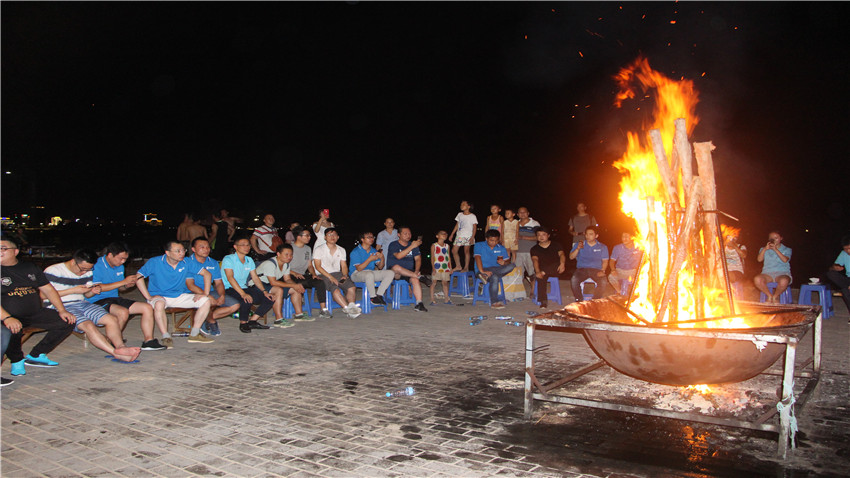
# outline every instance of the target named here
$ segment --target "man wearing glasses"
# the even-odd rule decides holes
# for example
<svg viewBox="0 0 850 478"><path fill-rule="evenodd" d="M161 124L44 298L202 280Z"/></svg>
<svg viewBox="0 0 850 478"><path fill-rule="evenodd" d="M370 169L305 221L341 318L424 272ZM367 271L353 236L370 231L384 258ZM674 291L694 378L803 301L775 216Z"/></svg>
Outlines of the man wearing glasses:
<svg viewBox="0 0 850 478"><path fill-rule="evenodd" d="M101 293L101 285L92 283L94 265L98 258L94 250L80 249L75 252L70 260L47 267L43 272L60 297L66 310L76 317L75 332L84 333L90 342L119 361L132 362L139 356L141 349L137 347L125 347L123 336L123 329L127 322L128 316L117 317L109 313L101 306L89 302L85 299ZM97 330L103 326L106 338Z"/></svg>
<svg viewBox="0 0 850 478"><path fill-rule="evenodd" d="M11 375L25 375L25 362L33 366L54 367L59 364L46 356L72 332L77 318L67 310L57 292L47 279L42 271L32 263L18 261L17 256L19 252L17 244L8 237L3 237L0 241L0 290L2 294L2 304L0 308L2 323L12 334L5 352L12 365ZM45 329L47 333L25 358L21 346L22 329L29 326ZM43 294L55 308L51 309L43 307L39 294Z"/></svg>
<svg viewBox="0 0 850 478"><path fill-rule="evenodd" d="M360 244L353 249L351 253L349 271L351 279L356 282L365 282L372 304L381 306L386 304L383 296L388 288L393 282L395 273L391 270L383 270L384 258L383 253L373 248L375 237L372 232L365 232L360 234ZM380 284L376 290L376 281Z"/></svg>
<svg viewBox="0 0 850 478"><path fill-rule="evenodd" d="M293 258L290 264L290 274L294 281L307 289L315 288L315 297L320 303L321 311L318 317L324 319L332 317L326 305L326 289L324 281L317 276L312 260L312 250L308 245L311 239L311 233L303 227L300 226L293 229L295 240L293 244ZM308 316L304 318L294 320L314 320Z"/></svg>
<svg viewBox="0 0 850 478"><path fill-rule="evenodd" d="M192 266L185 258L185 249L180 242L173 240L165 243L165 254L149 259L138 272L137 287L148 302L154 309L155 318L157 322L166 320L165 308L196 308L188 342L193 343L213 343L214 339L200 335L200 329L210 310L209 291L212 283L211 274L205 269L196 265ZM186 284L186 278L191 278L198 273L206 279L203 294L191 294ZM173 349L173 339L167 331L163 336L162 345ZM149 279L149 284L145 285L145 278Z"/></svg>

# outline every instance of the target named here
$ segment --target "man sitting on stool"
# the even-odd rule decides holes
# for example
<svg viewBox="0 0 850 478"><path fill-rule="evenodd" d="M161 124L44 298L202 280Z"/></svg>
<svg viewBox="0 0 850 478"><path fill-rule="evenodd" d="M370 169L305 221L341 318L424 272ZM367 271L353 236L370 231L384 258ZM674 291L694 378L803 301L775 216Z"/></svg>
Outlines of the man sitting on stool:
<svg viewBox="0 0 850 478"><path fill-rule="evenodd" d="M509 261L510 256L506 248L499 243L501 235L498 230L492 229L485 232L485 243L476 243L474 246L474 256L475 264L479 272L478 276L484 283L488 283L491 307L497 309L504 309L506 305L498 300L498 295L501 278L511 272L517 266Z"/></svg>
<svg viewBox="0 0 850 478"><path fill-rule="evenodd" d="M583 301L583 294L581 286L583 281L589 278L594 280L597 285L593 295L594 299L602 298L607 281L605 272L609 261L609 255L607 246L597 240L597 232L594 226L588 226L585 230L585 239L574 244L569 256L571 260L577 260L577 269L571 279L571 288L576 301Z"/></svg>

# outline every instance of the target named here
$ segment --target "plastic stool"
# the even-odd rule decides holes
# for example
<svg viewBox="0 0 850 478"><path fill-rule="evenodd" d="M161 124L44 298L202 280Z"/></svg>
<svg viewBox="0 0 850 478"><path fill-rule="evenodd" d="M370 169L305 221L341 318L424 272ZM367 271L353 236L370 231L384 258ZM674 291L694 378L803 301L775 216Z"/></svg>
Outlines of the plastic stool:
<svg viewBox="0 0 850 478"><path fill-rule="evenodd" d="M466 272L452 272L450 279L450 285L448 293L467 297L471 295L470 290L470 279L473 279L475 275L471 270Z"/></svg>
<svg viewBox="0 0 850 478"><path fill-rule="evenodd" d="M288 319L292 318L294 314L294 307L291 300L291 296L289 296L284 300L283 307L283 318Z"/></svg>
<svg viewBox="0 0 850 478"><path fill-rule="evenodd" d="M588 278L583 281L580 285L580 289L582 290L582 296L583 300L590 300L593 298L594 294L588 294L584 292L584 285L590 283L594 284L597 287L599 287L598 283L592 279Z"/></svg>
<svg viewBox="0 0 850 478"><path fill-rule="evenodd" d="M780 304L793 304L793 302L790 283L787 289L781 294L780 299ZM778 285L776 282L768 282L767 286L769 290L772 294ZM759 301L763 303L766 301L767 297L763 292L761 292Z"/></svg>
<svg viewBox="0 0 850 478"><path fill-rule="evenodd" d="M371 302L368 290L365 282L355 282L355 286L362 289L362 293L360 303L357 304L361 309L363 314L370 314L372 310L373 305ZM381 306L387 311L387 305L385 304Z"/></svg>
<svg viewBox="0 0 850 478"><path fill-rule="evenodd" d="M407 281L399 279L400 280L394 280L391 287L392 293L391 292L392 306L392 310L399 310L402 305L415 305L416 301L414 296L412 295L412 291L410 285Z"/></svg>
<svg viewBox="0 0 850 478"><path fill-rule="evenodd" d="M553 301L559 304L559 305L563 305L561 295L559 281L558 277L553 276L547 279L548 286L547 295L547 301ZM538 305L541 305L537 300L537 280L534 280L533 292L532 293L533 302Z"/></svg>
<svg viewBox="0 0 850 478"><path fill-rule="evenodd" d="M476 305L477 301L481 300L490 304L489 286L476 277L473 287L473 305ZM505 292L503 282L501 278L499 278L499 291L497 301L506 302ZM480 294L479 292L479 286L483 286Z"/></svg>
<svg viewBox="0 0 850 478"><path fill-rule="evenodd" d="M832 294L828 287L824 284L805 284L800 287L800 291L798 301L799 304L812 305L812 293L818 293L820 300L819 304L822 309L822 317L825 319L834 315L834 311L832 301Z"/></svg>

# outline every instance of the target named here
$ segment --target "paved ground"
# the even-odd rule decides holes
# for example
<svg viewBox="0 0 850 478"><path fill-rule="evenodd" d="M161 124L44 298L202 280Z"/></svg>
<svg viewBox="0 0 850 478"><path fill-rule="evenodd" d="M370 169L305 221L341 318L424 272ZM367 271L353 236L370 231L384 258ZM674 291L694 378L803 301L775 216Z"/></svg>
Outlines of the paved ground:
<svg viewBox="0 0 850 478"><path fill-rule="evenodd" d="M774 476L845 475L850 463L850 415L848 411L848 314L839 298L837 305L839 316L825 322L824 374L819 388L800 415L800 448L785 462L775 459L775 435L579 408L562 408L569 422L554 423L539 412L530 423L522 419L524 328L503 325L483 306L433 306L427 315L406 310L375 313L352 320L342 315L289 328L239 334L235 320L222 321L223 334L214 344L189 344L179 337L173 351L143 352L140 364L124 365L105 359L103 353L71 337L50 355L62 364L56 369L33 368L2 391L2 476L26 476L343 476L664 476L769 475ZM589 362L594 356L580 335L542 331L538 339L553 344L549 357L566 366ZM520 320L535 306L527 301L511 303L506 313ZM383 393L411 385L417 390L413 397L386 398ZM137 319L125 332L132 345L141 341ZM469 315L491 315L481 326L469 327Z"/></svg>

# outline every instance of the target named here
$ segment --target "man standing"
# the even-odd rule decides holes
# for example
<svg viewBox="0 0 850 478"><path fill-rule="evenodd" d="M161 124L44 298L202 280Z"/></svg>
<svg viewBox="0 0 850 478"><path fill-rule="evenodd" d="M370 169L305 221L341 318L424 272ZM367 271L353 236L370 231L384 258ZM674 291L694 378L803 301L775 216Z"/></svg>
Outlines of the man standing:
<svg viewBox="0 0 850 478"><path fill-rule="evenodd" d="M384 260L383 253L373 248L375 237L371 232L360 233L360 244L351 251L351 264L349 268L350 277L356 282L364 282L368 291L371 303L378 306L386 305L384 294L393 281L395 274L392 270L383 270ZM375 285L376 281L380 283L376 291Z"/></svg>
<svg viewBox="0 0 850 478"><path fill-rule="evenodd" d="M258 320L270 310L274 303L274 299L270 292L266 290L256 273L254 260L248 254L252 248L248 238L240 238L235 241L234 246L235 252L225 257L222 262L223 278L225 293L239 301L240 306L239 315L240 321L239 330L244 333L250 333L254 329L269 329L270 327L259 323ZM256 312L252 313L251 309L254 304L258 306ZM253 285L249 286L248 281L249 276L253 281Z"/></svg>
<svg viewBox="0 0 850 478"><path fill-rule="evenodd" d="M11 363L11 375L25 375L25 364L40 367L54 367L59 364L46 356L73 331L76 317L66 310L58 293L47 279L43 272L31 263L18 261L17 256L19 252L17 244L9 238L5 237L0 240L0 290L3 299L0 305L0 321L12 333L5 353ZM25 358L21 347L22 329L28 326L38 327L48 332ZM49 309L42 306L41 292L56 309Z"/></svg>
<svg viewBox="0 0 850 478"><path fill-rule="evenodd" d="M205 288L202 294L191 294L186 285L186 279L198 273L204 276L208 284L212 283L210 273L204 269L193 269L185 259L185 249L182 244L176 241L168 241L165 245L165 254L149 259L138 272L138 278L136 284L142 294L154 310L155 321L166 323L165 308L197 308L193 318L193 322L188 343L212 343L213 339L200 335L200 328L209 313L210 308L209 293L209 284ZM163 345L169 348L173 348L173 339L167 331L163 336ZM146 277L149 281L149 285L144 283Z"/></svg>
<svg viewBox="0 0 850 478"><path fill-rule="evenodd" d="M295 313L293 317L294 320L312 320L303 312L302 305L305 288L291 279L290 266L293 256L292 246L288 244L282 244L277 247L276 256L260 264L257 270L257 274L261 281L269 288L274 300L273 310L276 318L274 325L283 328L291 327L295 324L283 316L283 304L286 298L290 298ZM253 281L249 281L249 285L254 285Z"/></svg>
<svg viewBox="0 0 850 478"><path fill-rule="evenodd" d="M535 271L530 252L531 248L537 243L536 232L536 228L540 226L539 222L529 217L529 210L525 207L520 207L517 211L519 216L518 229L518 249L516 255L516 265L521 268L524 277L530 281Z"/></svg>
<svg viewBox="0 0 850 478"><path fill-rule="evenodd" d="M166 350L166 346L160 344L154 337L155 314L151 305L145 302L135 301L119 296L119 291L125 291L134 287L139 276L135 275L125 278L125 270L124 265L129 256L129 248L125 242L113 242L107 246L106 253L97 260L93 271L92 282L100 285L100 292L86 299L88 302L101 306L109 313L117 317L122 324L126 324L131 314L141 314L141 328L144 338L141 350L149 351ZM166 319L162 317L155 323L164 337L168 333Z"/></svg>
<svg viewBox="0 0 850 478"><path fill-rule="evenodd" d="M497 300L502 277L510 273L517 266L510 262L510 257L507 250L503 245L499 243L501 235L498 230L492 229L485 232L485 243L476 243L474 246L474 259L476 267L479 272L479 277L483 282L488 284L491 308L500 309L505 309L505 304Z"/></svg>
<svg viewBox="0 0 850 478"><path fill-rule="evenodd" d="M211 308L211 312L201 326L200 333L210 336L220 336L221 332L216 320L229 316L239 310L240 301L226 294L222 279L220 267L217 261L209 257L211 252L209 241L201 237L197 237L193 240L191 245L193 253L187 260L192 270L199 270L204 269L209 272L212 283L208 288ZM186 286L193 294L203 294L206 287L204 276L199 273L186 278Z"/></svg>
<svg viewBox="0 0 850 478"><path fill-rule="evenodd" d="M394 272L394 280L402 279L409 282L411 288L416 302L414 311L427 312L422 299L422 293L420 281L430 287L430 280L426 278L419 273L421 266L421 258L419 247L422 243L421 236L414 241L411 241L412 235L410 228L406 227L399 227L399 239L388 246L388 269Z"/></svg>
<svg viewBox="0 0 850 478"><path fill-rule="evenodd" d="M541 226L537 228L536 235L538 244L531 248L530 253L534 266L537 288L537 300L541 309L548 308L548 296L547 291L548 279L551 277L556 277L565 271L565 265L566 257L562 245L558 242L550 240L550 229Z"/></svg>
<svg viewBox="0 0 850 478"><path fill-rule="evenodd" d="M574 244L569 256L571 260L577 260L577 269L571 279L571 288L576 301L583 301L581 283L589 278L595 281L597 285L594 292L594 300L603 297L606 281L605 272L608 265L609 255L607 246L596 240L598 236L594 226L588 226L585 230L585 239Z"/></svg>
<svg viewBox="0 0 850 478"><path fill-rule="evenodd" d="M615 246L613 249L610 260L610 268L612 272L608 275L608 280L612 288L618 293L621 291L620 284L620 280L626 280L630 282L634 282L636 276L637 268L640 262L642 251L636 247L633 237L630 233L624 232L621 237L622 243Z"/></svg>
<svg viewBox="0 0 850 478"><path fill-rule="evenodd" d="M318 317L323 319L332 317L325 302L326 298L326 290L324 281L319 277L314 268L312 260L312 249L308 245L311 240L311 234L308 229L298 226L293 231L296 239L293 245L293 259L290 265L290 273L296 283L303 285L307 289L315 288L315 297L320 303L321 312Z"/></svg>
<svg viewBox="0 0 850 478"><path fill-rule="evenodd" d="M331 227L324 230L325 242L313 248L313 261L315 270L322 275L327 290L331 292L334 299L342 308L345 313L351 318L355 318L361 315L361 308L354 303L356 290L354 283L348 276L348 267L346 263L346 251L337 245L339 236L335 228ZM341 294L344 289L345 297Z"/></svg>

